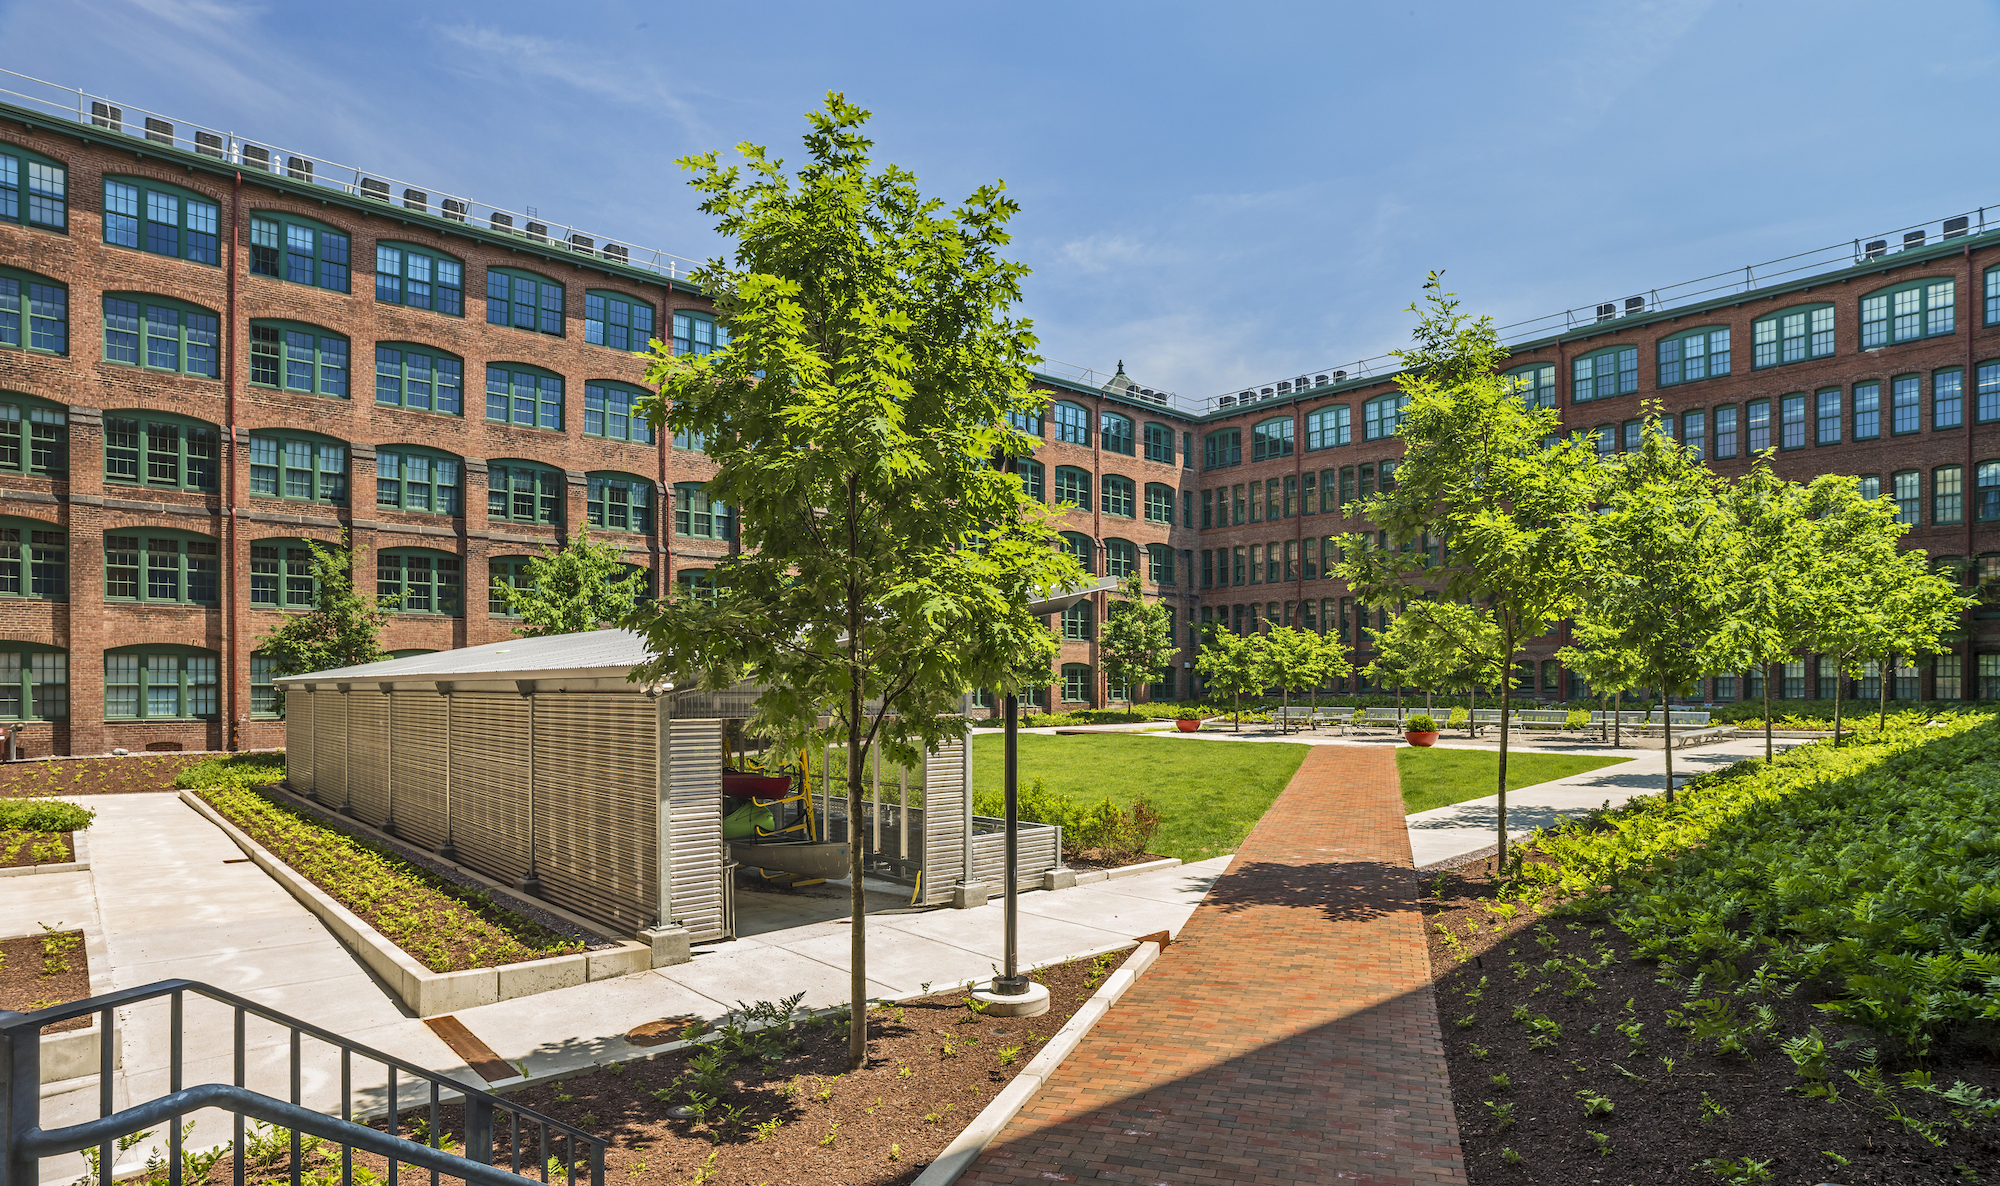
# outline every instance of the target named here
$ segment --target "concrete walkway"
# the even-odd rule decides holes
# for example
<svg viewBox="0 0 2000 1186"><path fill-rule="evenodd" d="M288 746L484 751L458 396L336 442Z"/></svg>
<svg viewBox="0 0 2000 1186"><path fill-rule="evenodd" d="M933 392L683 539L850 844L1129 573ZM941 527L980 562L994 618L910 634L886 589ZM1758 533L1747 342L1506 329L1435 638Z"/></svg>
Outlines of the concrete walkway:
<svg viewBox="0 0 2000 1186"><path fill-rule="evenodd" d="M1392 751L1378 747L1317 745L1172 945L1105 1016L967 1174L965 1182L1024 1185L1089 1180L1141 1183L1464 1183L1465 1176L1432 994L1429 963Z"/></svg>

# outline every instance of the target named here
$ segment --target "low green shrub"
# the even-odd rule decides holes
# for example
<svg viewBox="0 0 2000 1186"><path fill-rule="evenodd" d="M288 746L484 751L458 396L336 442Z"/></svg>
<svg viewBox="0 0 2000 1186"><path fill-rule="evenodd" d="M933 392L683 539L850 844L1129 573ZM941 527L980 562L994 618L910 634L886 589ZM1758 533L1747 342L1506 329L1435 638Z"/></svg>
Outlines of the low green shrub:
<svg viewBox="0 0 2000 1186"><path fill-rule="evenodd" d="M285 758L282 753L245 753L210 759L187 767L175 776L172 784L178 789L198 789L212 787L249 787L269 785L283 780L286 775Z"/></svg>
<svg viewBox="0 0 2000 1186"><path fill-rule="evenodd" d="M1455 729L1468 727L1471 719L1467 709L1463 707L1454 707L1450 710L1446 727Z"/></svg>
<svg viewBox="0 0 2000 1186"><path fill-rule="evenodd" d="M1108 797L1090 806L1049 789L1043 780L1037 779L1017 789L1017 817L1022 820L1061 827L1064 856L1070 858L1085 850L1105 850L1115 857L1144 854L1165 819L1162 814L1141 794L1128 809L1121 809ZM1004 793L996 790L975 793L973 813L990 818L1004 818Z"/></svg>
<svg viewBox="0 0 2000 1186"><path fill-rule="evenodd" d="M0 831L16 831L42 833L61 833L87 829L94 819L95 812L64 801L47 799L0 800Z"/></svg>
<svg viewBox="0 0 2000 1186"><path fill-rule="evenodd" d="M1436 720L1428 714L1418 713L1406 717L1404 723L1404 729L1406 733L1433 733L1438 731L1438 726Z"/></svg>
<svg viewBox="0 0 2000 1186"><path fill-rule="evenodd" d="M1571 709L1566 716L1564 726L1565 730L1582 730L1588 728L1591 722L1589 709Z"/></svg>

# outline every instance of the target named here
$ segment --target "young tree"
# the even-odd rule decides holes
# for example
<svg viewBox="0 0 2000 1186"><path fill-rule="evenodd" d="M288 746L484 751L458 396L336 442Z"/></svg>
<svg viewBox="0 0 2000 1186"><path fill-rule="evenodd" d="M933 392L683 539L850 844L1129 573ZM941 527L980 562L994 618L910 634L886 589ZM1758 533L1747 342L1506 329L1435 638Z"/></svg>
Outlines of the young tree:
<svg viewBox="0 0 2000 1186"><path fill-rule="evenodd" d="M1824 570L1805 488L1777 477L1771 470L1768 453L1758 457L1751 471L1725 488L1725 504L1736 519L1742 542L1738 572L1739 602L1732 615L1721 651L1730 656L1730 666L1745 665L1762 672L1766 762L1775 756L1770 706L1771 667L1790 660L1813 625L1815 584Z"/></svg>
<svg viewBox="0 0 2000 1186"><path fill-rule="evenodd" d="M1203 676L1210 690L1230 695L1234 702L1235 729L1240 732L1241 696L1245 691L1256 691L1263 687L1262 652L1265 640L1260 634L1239 635L1218 624L1212 624L1204 629L1203 642L1195 661L1196 671Z"/></svg>
<svg viewBox="0 0 2000 1186"><path fill-rule="evenodd" d="M1316 634L1306 631L1308 653L1304 674L1312 693L1312 709L1316 715L1319 691L1334 680L1351 674L1353 670L1348 648L1338 635L1331 633Z"/></svg>
<svg viewBox="0 0 2000 1186"><path fill-rule="evenodd" d="M315 591L315 607L306 613L285 615L282 621L256 640L255 649L272 660L274 675L293 675L381 661L390 657L378 639L397 598L362 594L355 586L352 574L353 557L344 537L340 548L330 547L308 540ZM277 704L284 705L281 691Z"/></svg>
<svg viewBox="0 0 2000 1186"><path fill-rule="evenodd" d="M1425 692L1427 714L1432 710L1432 697L1437 690L1453 691L1471 688L1488 679L1504 660L1490 615L1474 607L1455 602L1420 599L1406 603L1383 631L1370 630L1378 654L1367 673L1379 683L1388 672ZM1387 664L1378 673L1377 664Z"/></svg>
<svg viewBox="0 0 2000 1186"><path fill-rule="evenodd" d="M1132 689L1156 680L1177 654L1168 609L1163 602L1146 600L1141 592L1140 579L1135 571L1120 582L1118 598L1110 601L1100 636L1099 653L1108 684L1113 687L1123 686L1128 690L1127 702L1132 702Z"/></svg>
<svg viewBox="0 0 2000 1186"><path fill-rule="evenodd" d="M850 1067L865 1065L867 986L860 804L872 746L905 763L966 727L957 714L966 689L1018 690L1022 658L1046 648L1046 628L1025 606L1044 592L1083 583L1045 512L994 459L1023 454L1039 442L1008 426L1009 414L1038 412L1045 400L1027 389L1035 342L1027 323L1008 317L1027 269L1000 256L1016 206L998 183L981 187L953 209L919 192L914 175L891 164L875 169L862 128L869 114L836 93L808 117L807 162L793 176L761 146L740 145L741 165L722 165L713 151L681 160L734 252L695 273L731 329L729 348L705 355L674 355L656 341L647 372L661 397L646 404L653 425L700 434L718 468L707 489L740 513L742 552L720 568L714 605L695 598L661 599L632 617L653 654L634 679L689 681L717 689L751 673L763 686L752 727L786 746L839 741L846 749L850 836L851 976Z"/></svg>
<svg viewBox="0 0 2000 1186"><path fill-rule="evenodd" d="M1431 273L1413 349L1397 353L1406 370L1397 380L1408 399L1398 430L1406 446L1393 489L1363 501L1355 512L1387 531L1387 548L1361 533L1346 536L1338 571L1362 601L1377 604L1405 600L1426 589L1445 600L1470 601L1488 610L1499 632L1501 664L1493 678L1501 686L1498 839L1500 857L1507 855L1506 790L1512 665L1524 643L1543 634L1572 609L1576 581L1589 562L1583 513L1595 488L1596 458L1586 442L1575 438L1544 444L1559 428L1556 410L1528 407L1514 386L1496 372L1506 356L1490 318L1471 319ZM1425 553L1397 549L1419 543L1428 535L1442 538L1446 551L1436 566L1421 563Z"/></svg>
<svg viewBox="0 0 2000 1186"><path fill-rule="evenodd" d="M1261 639L1262 645L1257 660L1257 681L1261 687L1279 687L1284 708L1281 731L1289 731L1289 697L1292 690L1318 686L1330 677L1326 674L1328 659L1321 635L1285 626L1273 626Z"/></svg>
<svg viewBox="0 0 2000 1186"><path fill-rule="evenodd" d="M1634 651L1611 638L1598 638L1589 646L1567 645L1558 650L1557 657L1565 667L1583 678L1588 685L1597 692L1608 724L1600 729L1600 740L1608 739L1619 745L1620 717L1616 711L1619 697L1628 690L1639 685L1641 679L1639 658Z"/></svg>
<svg viewBox="0 0 2000 1186"><path fill-rule="evenodd" d="M560 548L546 547L528 562L524 587L497 584L493 587L511 611L523 618L515 633L527 637L583 632L620 621L636 607L644 573L628 569L618 549L608 544L591 541L584 527L567 543Z"/></svg>

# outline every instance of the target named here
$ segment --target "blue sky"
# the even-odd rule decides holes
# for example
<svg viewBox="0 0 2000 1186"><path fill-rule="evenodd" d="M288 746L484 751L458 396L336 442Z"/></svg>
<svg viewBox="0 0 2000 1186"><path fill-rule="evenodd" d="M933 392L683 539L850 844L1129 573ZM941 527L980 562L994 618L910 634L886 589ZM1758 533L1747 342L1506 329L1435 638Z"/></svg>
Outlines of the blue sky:
<svg viewBox="0 0 2000 1186"><path fill-rule="evenodd" d="M1025 304L1049 358L1109 369L1121 358L1139 381L1196 398L1380 353L1404 342L1424 271L1440 267L1471 307L1511 322L2000 203L1988 137L2000 64L2000 23L1991 4L1666 0L1650 3L1049 4L529 3L233 3L228 0L0 0L0 66L500 205L696 258L720 249L673 158L750 139L796 158L803 113L834 88L873 111L878 155L916 171L927 191L952 200L996 176L1022 204L1013 252L1032 267Z"/></svg>

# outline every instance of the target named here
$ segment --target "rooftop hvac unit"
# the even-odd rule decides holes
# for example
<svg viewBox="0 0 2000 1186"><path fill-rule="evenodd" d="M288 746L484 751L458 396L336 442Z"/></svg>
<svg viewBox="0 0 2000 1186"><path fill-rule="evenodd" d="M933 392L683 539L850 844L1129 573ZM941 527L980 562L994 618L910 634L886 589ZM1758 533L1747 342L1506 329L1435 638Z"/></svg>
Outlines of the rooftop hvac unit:
<svg viewBox="0 0 2000 1186"><path fill-rule="evenodd" d="M1879 240L1869 241L1866 246L1864 259L1869 260L1880 259L1887 254L1887 240Z"/></svg>
<svg viewBox="0 0 2000 1186"><path fill-rule="evenodd" d="M1273 387L1265 387L1261 389L1261 397L1265 399L1273 398L1275 394Z"/></svg>
<svg viewBox="0 0 2000 1186"><path fill-rule="evenodd" d="M403 192L403 202L405 209L428 213L428 197L427 192L406 187Z"/></svg>
<svg viewBox="0 0 2000 1186"><path fill-rule="evenodd" d="M382 201L386 203L390 201L390 188L387 182L371 178L363 177L360 182L360 188L362 196Z"/></svg>
<svg viewBox="0 0 2000 1186"><path fill-rule="evenodd" d="M572 234L568 241L572 248L580 253L595 256L595 241L590 237L578 234Z"/></svg>
<svg viewBox="0 0 2000 1186"><path fill-rule="evenodd" d="M1237 396L1225 395L1218 398L1217 403L1219 407L1227 407L1234 406L1237 401Z"/></svg>
<svg viewBox="0 0 2000 1186"><path fill-rule="evenodd" d="M309 182L314 181L314 162L310 159L297 156L288 156L286 166L286 174L293 179Z"/></svg>
<svg viewBox="0 0 2000 1186"><path fill-rule="evenodd" d="M495 230L503 230L511 232L513 225L512 215L494 211L490 216L489 223L490 227Z"/></svg>
<svg viewBox="0 0 2000 1186"><path fill-rule="evenodd" d="M1634 296L1626 299L1624 303L1624 310L1625 316L1632 316L1642 314L1646 311L1646 299L1642 296Z"/></svg>
<svg viewBox="0 0 2000 1186"><path fill-rule="evenodd" d="M629 259L628 249L625 245L613 243L604 244L603 253L604 257L615 260L621 263L626 263Z"/></svg>
<svg viewBox="0 0 2000 1186"><path fill-rule="evenodd" d="M1596 306L1596 319L1601 322L1610 320L1615 318L1617 311L1616 303L1603 303Z"/></svg>
<svg viewBox="0 0 2000 1186"><path fill-rule="evenodd" d="M538 222L531 221L526 224L526 234L528 238L536 242L546 243L548 239L548 229L546 224Z"/></svg>
<svg viewBox="0 0 2000 1186"><path fill-rule="evenodd" d="M460 200L449 198L445 198L440 201L441 215L445 219L462 223L467 222L467 210L466 203Z"/></svg>
<svg viewBox="0 0 2000 1186"><path fill-rule="evenodd" d="M1346 380L1347 376L1347 372L1343 370L1337 370L1332 373L1332 378L1334 382L1341 382Z"/></svg>
<svg viewBox="0 0 2000 1186"><path fill-rule="evenodd" d="M1329 382L1329 375L1325 374L1320 374L1315 376L1315 386L1326 386Z"/></svg>
<svg viewBox="0 0 2000 1186"><path fill-rule="evenodd" d="M1942 238L1948 239L1965 236L1969 233L1969 216L1961 216L1946 220L1943 224L1943 231Z"/></svg>
<svg viewBox="0 0 2000 1186"><path fill-rule="evenodd" d="M226 160L226 153L222 137L218 134L196 130L194 138L196 146L195 150L198 154Z"/></svg>
<svg viewBox="0 0 2000 1186"><path fill-rule="evenodd" d="M175 144L174 126L172 122L148 116L144 122L146 140L170 146Z"/></svg>
<svg viewBox="0 0 2000 1186"><path fill-rule="evenodd" d="M116 131L123 131L122 109L94 99L91 104L91 121L93 125Z"/></svg>
<svg viewBox="0 0 2000 1186"><path fill-rule="evenodd" d="M1239 393L1239 398L1241 402L1253 402L1256 398L1256 392L1253 390L1246 390Z"/></svg>
<svg viewBox="0 0 2000 1186"><path fill-rule="evenodd" d="M1294 382L1295 391L1303 392L1309 389L1312 385L1309 380L1309 376L1299 376Z"/></svg>
<svg viewBox="0 0 2000 1186"><path fill-rule="evenodd" d="M243 144L240 149L241 163L247 167L268 171L272 170L272 157L269 149L251 144Z"/></svg>
<svg viewBox="0 0 2000 1186"><path fill-rule="evenodd" d="M1281 381L1277 384L1276 391L1277 394L1290 394L1292 389L1291 381Z"/></svg>
<svg viewBox="0 0 2000 1186"><path fill-rule="evenodd" d="M1928 235L1923 229L1905 233L1903 237L1903 250L1909 250L1924 246Z"/></svg>

